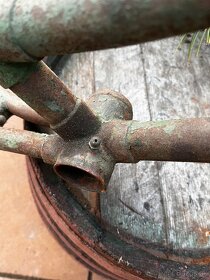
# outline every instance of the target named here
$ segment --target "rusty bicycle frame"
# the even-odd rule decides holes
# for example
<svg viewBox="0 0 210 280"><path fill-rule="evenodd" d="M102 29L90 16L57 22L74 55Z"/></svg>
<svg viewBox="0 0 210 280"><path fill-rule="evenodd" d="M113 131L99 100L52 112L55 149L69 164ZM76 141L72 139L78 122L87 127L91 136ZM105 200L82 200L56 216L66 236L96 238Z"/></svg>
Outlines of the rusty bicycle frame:
<svg viewBox="0 0 210 280"><path fill-rule="evenodd" d="M55 172L65 180L73 185L93 191L104 191L108 183L116 163L135 163L141 160L210 162L210 118L201 118L143 122L132 120L132 107L129 101L121 94L108 89L101 90L91 96L87 103L75 97L67 86L40 60L46 55L56 55L124 46L171 36L208 27L210 23L210 0L173 0L169 1L141 0L35 0L31 1L21 0L0 1L0 83L5 89L0 91L0 124L3 126L12 113L28 121L50 128L53 133L47 134L11 129L0 128L0 149L43 159L46 163L54 165Z"/></svg>

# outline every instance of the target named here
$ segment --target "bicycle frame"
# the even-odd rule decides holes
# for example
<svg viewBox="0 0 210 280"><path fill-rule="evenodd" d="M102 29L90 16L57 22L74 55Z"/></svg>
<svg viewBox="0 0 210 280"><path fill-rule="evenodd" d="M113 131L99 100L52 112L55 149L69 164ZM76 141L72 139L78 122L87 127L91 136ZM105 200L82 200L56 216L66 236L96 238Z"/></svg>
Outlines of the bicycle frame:
<svg viewBox="0 0 210 280"><path fill-rule="evenodd" d="M50 135L26 131L0 129L0 149L12 152L20 153L35 157L42 158L46 163L53 164L55 172L65 180L76 186L92 191L104 191L108 183L114 168L115 163L124 162L136 163L140 160L184 161L203 162L210 162L210 118L160 121L143 123L132 120L132 107L129 101L121 94L108 89L97 92L86 103L74 96L71 92L62 82L40 59L46 55L61 54L123 46L171 36L186 32L192 31L210 26L210 2L206 0L195 0L151 1L135 0L131 1L121 0L111 1L64 0L60 1L50 0L38 0L27 2L23 0L0 2L2 8L0 12L0 34L2 39L0 43L0 83L3 87L11 89L19 98L13 97L11 93L3 89L1 95L0 121L2 126L11 114L15 114L26 120L49 127L56 133Z"/></svg>

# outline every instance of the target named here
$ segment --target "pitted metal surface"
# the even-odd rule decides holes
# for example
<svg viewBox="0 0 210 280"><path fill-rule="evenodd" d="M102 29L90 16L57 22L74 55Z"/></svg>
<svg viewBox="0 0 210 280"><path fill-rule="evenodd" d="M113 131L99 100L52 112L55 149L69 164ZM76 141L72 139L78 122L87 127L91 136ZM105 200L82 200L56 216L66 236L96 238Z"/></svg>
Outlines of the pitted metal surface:
<svg viewBox="0 0 210 280"><path fill-rule="evenodd" d="M94 50L117 47L154 40L204 28L210 25L210 4L208 0L198 0L148 1L131 0L133 1L119 0L115 1L109 0L62 0L58 1L54 0L35 0L31 1L21 0L10 0L6 1L0 0L1 9L0 14L0 60L7 61L26 62L39 60L47 55L51 55Z"/></svg>

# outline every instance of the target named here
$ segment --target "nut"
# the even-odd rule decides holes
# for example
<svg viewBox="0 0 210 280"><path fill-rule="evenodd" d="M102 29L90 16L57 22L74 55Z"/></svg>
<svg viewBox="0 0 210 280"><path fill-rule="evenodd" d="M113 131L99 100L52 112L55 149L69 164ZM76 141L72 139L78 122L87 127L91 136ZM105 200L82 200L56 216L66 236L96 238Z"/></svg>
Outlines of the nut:
<svg viewBox="0 0 210 280"><path fill-rule="evenodd" d="M99 149L101 143L101 139L99 137L95 136L94 138L93 136L89 142L89 147L94 150Z"/></svg>

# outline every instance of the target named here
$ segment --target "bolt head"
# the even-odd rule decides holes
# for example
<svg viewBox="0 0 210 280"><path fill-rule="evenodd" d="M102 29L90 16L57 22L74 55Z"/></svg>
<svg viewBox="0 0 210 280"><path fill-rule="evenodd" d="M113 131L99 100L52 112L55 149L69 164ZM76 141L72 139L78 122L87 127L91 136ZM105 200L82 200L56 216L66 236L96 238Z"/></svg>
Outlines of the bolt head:
<svg viewBox="0 0 210 280"><path fill-rule="evenodd" d="M101 139L99 137L95 136L94 138L93 136L89 142L89 147L93 150L99 149L101 143Z"/></svg>

